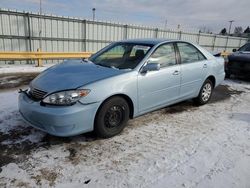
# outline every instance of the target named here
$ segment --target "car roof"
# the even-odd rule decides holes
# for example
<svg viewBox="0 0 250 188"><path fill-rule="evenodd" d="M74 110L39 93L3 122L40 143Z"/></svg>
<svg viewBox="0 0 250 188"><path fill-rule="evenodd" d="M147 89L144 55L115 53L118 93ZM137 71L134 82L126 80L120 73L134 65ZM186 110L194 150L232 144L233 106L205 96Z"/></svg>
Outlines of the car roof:
<svg viewBox="0 0 250 188"><path fill-rule="evenodd" d="M165 38L145 38L143 39L131 39L119 41L119 42L130 43L135 43L149 45L156 45L163 42L179 41L181 40L163 39Z"/></svg>

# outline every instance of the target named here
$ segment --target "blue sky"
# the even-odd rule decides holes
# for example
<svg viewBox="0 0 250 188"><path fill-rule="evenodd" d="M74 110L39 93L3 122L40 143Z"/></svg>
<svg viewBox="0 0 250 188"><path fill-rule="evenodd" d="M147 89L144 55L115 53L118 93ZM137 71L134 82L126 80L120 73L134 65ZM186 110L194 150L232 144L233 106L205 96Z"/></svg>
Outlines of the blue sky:
<svg viewBox="0 0 250 188"><path fill-rule="evenodd" d="M197 30L205 27L214 32L219 32L224 27L228 28L229 20L235 20L233 28L236 26L242 26L244 28L250 25L250 13L249 9L250 5L250 0L242 0L238 1L234 0L186 0L117 0L42 0L42 8L44 13L64 16L79 17L87 19L92 19L92 8L96 7L96 19L115 22L128 23L158 27L165 27L165 20L167 20L167 28L176 28L179 23L183 29L190 30ZM39 0L0 0L0 7L5 8L37 12L39 11Z"/></svg>

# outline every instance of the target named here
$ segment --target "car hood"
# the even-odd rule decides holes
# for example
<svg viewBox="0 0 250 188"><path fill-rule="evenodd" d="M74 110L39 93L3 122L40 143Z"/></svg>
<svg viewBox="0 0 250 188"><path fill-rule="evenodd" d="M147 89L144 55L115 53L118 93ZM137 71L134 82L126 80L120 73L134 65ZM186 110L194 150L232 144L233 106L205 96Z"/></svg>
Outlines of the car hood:
<svg viewBox="0 0 250 188"><path fill-rule="evenodd" d="M31 88L36 88L49 93L63 90L74 89L96 81L117 75L121 74L125 71L123 71L116 69L104 67L91 63L87 63L81 60L77 61L76 60L72 60L54 66L46 70L37 76L31 83Z"/></svg>
<svg viewBox="0 0 250 188"><path fill-rule="evenodd" d="M228 56L229 61L243 61L250 62L250 52L242 52L238 51L240 52L236 52Z"/></svg>

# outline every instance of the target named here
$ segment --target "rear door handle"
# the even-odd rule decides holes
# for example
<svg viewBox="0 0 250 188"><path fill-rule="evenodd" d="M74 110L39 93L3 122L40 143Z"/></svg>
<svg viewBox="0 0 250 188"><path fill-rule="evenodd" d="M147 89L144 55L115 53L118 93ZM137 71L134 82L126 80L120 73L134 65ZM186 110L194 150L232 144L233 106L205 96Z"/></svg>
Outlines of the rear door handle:
<svg viewBox="0 0 250 188"><path fill-rule="evenodd" d="M177 70L176 69L173 73L173 75L179 75L179 71Z"/></svg>
<svg viewBox="0 0 250 188"><path fill-rule="evenodd" d="M204 63L203 68L207 68L207 64L205 64Z"/></svg>

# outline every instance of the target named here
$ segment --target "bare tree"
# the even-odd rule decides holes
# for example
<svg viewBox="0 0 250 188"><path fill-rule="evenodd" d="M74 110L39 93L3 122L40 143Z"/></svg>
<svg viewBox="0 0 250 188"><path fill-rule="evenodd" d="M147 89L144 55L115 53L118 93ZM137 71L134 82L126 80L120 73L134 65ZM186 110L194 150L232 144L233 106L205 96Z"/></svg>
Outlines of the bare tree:
<svg viewBox="0 0 250 188"><path fill-rule="evenodd" d="M237 26L236 28L235 26L234 33L234 34L238 34L238 35L243 33L243 28L241 26Z"/></svg>
<svg viewBox="0 0 250 188"><path fill-rule="evenodd" d="M205 26L200 26L199 28L199 32L204 33L210 33L208 34L212 33L211 29L209 27Z"/></svg>
<svg viewBox="0 0 250 188"><path fill-rule="evenodd" d="M233 36L241 37L243 34L243 28L240 26L236 26L234 29Z"/></svg>
<svg viewBox="0 0 250 188"><path fill-rule="evenodd" d="M250 33L250 30L249 25L244 31L244 33Z"/></svg>

